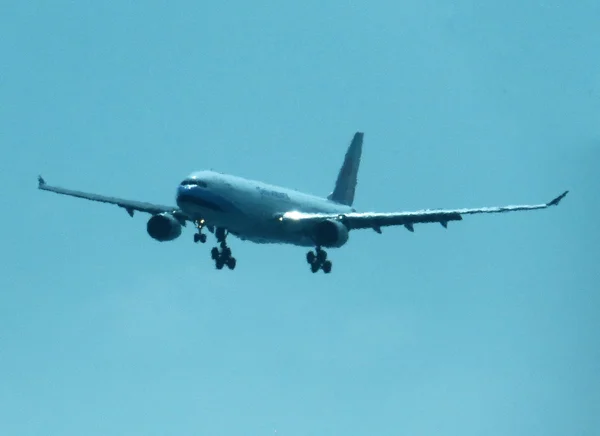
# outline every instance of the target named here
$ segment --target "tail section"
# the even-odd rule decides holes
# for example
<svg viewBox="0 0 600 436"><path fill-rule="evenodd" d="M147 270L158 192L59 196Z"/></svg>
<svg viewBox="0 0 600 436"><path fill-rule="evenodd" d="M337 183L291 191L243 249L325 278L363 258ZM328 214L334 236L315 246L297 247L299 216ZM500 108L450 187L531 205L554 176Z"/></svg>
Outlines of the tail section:
<svg viewBox="0 0 600 436"><path fill-rule="evenodd" d="M334 190L327 198L332 201L349 206L353 204L357 182L357 178L362 152L362 148L364 133L360 132L356 132L346 153L344 161L337 178Z"/></svg>

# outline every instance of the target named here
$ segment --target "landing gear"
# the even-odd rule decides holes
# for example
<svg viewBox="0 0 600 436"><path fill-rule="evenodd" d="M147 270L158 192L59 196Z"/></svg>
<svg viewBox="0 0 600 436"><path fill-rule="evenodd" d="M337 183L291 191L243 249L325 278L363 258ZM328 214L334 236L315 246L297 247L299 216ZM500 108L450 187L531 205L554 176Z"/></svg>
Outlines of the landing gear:
<svg viewBox="0 0 600 436"><path fill-rule="evenodd" d="M204 243L207 241L207 235L203 233L202 232L203 227L205 226L205 222L204 219L199 220L195 221L195 225L197 229L197 233L194 234L194 242L197 243L199 242Z"/></svg>
<svg viewBox="0 0 600 436"><path fill-rule="evenodd" d="M215 234L219 243L219 247L213 247L211 251L211 258L215 261L215 265L218 270L222 270L225 265L231 270L235 269L237 263L236 259L232 255L231 248L227 246L226 239L227 233L225 229L221 228L217 228L215 231Z"/></svg>
<svg viewBox="0 0 600 436"><path fill-rule="evenodd" d="M194 242L196 243L198 242L205 243L207 239L207 235L202 233L197 233L195 234L194 235Z"/></svg>
<svg viewBox="0 0 600 436"><path fill-rule="evenodd" d="M327 260L327 252L322 249L321 247L317 247L315 251L309 251L306 256L307 262L310 264L312 273L315 273L322 269L324 273L328 274L331 272L332 264L330 260Z"/></svg>
<svg viewBox="0 0 600 436"><path fill-rule="evenodd" d="M207 240L207 235L201 231L206 227L209 232L214 233L219 244L220 245L211 249L211 257L215 263L217 269L221 270L225 266L232 270L235 269L237 263L236 259L232 256L231 248L227 246L226 238L228 233L226 229L207 225L204 219L199 219L194 222L198 232L194 234L194 242L196 243L200 242L204 244Z"/></svg>

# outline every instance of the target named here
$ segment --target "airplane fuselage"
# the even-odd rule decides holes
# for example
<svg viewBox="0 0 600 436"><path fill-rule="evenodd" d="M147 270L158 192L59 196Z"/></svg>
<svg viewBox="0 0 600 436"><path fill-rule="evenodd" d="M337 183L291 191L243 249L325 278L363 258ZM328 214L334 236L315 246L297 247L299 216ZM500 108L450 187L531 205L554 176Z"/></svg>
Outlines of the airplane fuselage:
<svg viewBox="0 0 600 436"><path fill-rule="evenodd" d="M314 241L303 233L290 231L282 226L276 215L291 211L311 213L345 213L355 211L352 207L336 203L328 199L257 181L211 171L200 171L191 174L178 186L176 197L177 204L181 210L194 219L204 219L207 225L217 225L225 228L240 239L260 243L284 243L310 247L315 245Z"/></svg>

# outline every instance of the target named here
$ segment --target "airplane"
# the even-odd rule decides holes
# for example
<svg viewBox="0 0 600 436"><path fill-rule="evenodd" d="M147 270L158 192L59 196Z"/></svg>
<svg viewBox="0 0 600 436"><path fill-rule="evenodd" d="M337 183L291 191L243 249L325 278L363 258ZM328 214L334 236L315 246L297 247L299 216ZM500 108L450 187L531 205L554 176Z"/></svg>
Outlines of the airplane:
<svg viewBox="0 0 600 436"><path fill-rule="evenodd" d="M45 191L115 205L125 209L132 218L136 211L150 214L146 230L150 237L160 242L173 241L182 234L182 228L189 222L195 226L194 242L206 243L207 237L204 228L215 235L218 245L212 248L211 255L217 269L221 271L226 266L231 270L235 269L237 262L227 242L228 235L232 235L241 240L261 244L288 244L312 248L305 256L313 274L321 270L326 274L331 272L332 264L324 248L340 248L348 242L350 230L371 229L380 234L384 226L402 226L414 233L414 225L422 223L439 223L446 229L450 221L462 221L464 215L486 213L498 213L542 209L557 205L568 194L568 190L547 203L535 205L521 205L494 207L451 209L427 209L415 211L386 213L376 212L359 212L353 206L363 145L364 133L356 131L348 147L332 192L325 198L241 177L209 170L193 172L183 179L176 189L176 207L160 205L89 193L48 185L42 177L38 175L38 188Z"/></svg>

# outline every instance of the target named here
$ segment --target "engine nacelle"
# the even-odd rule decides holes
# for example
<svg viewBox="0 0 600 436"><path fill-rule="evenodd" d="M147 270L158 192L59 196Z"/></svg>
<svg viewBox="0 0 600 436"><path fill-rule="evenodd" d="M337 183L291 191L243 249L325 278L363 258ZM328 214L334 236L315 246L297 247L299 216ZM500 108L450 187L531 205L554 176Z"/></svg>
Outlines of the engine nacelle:
<svg viewBox="0 0 600 436"><path fill-rule="evenodd" d="M181 235L182 231L182 227L179 221L172 215L168 213L163 213L152 216L147 223L147 233L154 239L161 242L170 241L175 239Z"/></svg>
<svg viewBox="0 0 600 436"><path fill-rule="evenodd" d="M349 230L341 221L325 220L314 225L313 230L313 238L317 246L335 248L339 248L347 242L349 238Z"/></svg>

